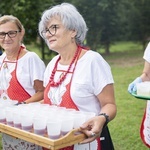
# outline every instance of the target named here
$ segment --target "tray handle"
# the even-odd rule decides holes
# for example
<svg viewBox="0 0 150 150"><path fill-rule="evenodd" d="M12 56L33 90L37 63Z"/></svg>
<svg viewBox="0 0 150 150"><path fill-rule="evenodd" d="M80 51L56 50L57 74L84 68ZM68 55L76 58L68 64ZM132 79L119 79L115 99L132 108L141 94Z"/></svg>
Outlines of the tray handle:
<svg viewBox="0 0 150 150"><path fill-rule="evenodd" d="M54 141L54 145L55 149L58 149L62 147L65 147L73 145L76 143L78 143L82 141L88 137L83 133L79 131L79 128L76 129L74 129L69 132L64 136L60 138L59 139Z"/></svg>

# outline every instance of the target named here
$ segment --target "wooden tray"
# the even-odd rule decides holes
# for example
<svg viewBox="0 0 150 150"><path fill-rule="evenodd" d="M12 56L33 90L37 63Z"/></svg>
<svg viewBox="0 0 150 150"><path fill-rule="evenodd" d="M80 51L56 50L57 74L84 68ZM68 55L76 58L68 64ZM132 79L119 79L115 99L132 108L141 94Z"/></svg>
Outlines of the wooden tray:
<svg viewBox="0 0 150 150"><path fill-rule="evenodd" d="M74 129L68 133L64 136L56 140L52 140L50 139L46 136L40 136L35 134L31 132L29 132L12 127L4 124L0 123L0 132L5 133L9 135L14 136L14 137L22 139L29 142L34 143L37 145L44 147L51 150L58 150L58 149L73 145L80 142L86 138L85 134L81 133L78 132L78 129Z"/></svg>

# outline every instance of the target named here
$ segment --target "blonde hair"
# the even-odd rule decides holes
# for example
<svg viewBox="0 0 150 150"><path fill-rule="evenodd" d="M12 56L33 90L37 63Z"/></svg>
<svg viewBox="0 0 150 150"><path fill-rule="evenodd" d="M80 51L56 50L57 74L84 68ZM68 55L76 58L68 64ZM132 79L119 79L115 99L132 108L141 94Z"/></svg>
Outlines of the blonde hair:
<svg viewBox="0 0 150 150"><path fill-rule="evenodd" d="M24 31L22 30L26 31L25 30L22 24L18 18L12 15L5 15L1 17L0 18L0 25L4 24L8 22L12 22L15 23L19 31Z"/></svg>

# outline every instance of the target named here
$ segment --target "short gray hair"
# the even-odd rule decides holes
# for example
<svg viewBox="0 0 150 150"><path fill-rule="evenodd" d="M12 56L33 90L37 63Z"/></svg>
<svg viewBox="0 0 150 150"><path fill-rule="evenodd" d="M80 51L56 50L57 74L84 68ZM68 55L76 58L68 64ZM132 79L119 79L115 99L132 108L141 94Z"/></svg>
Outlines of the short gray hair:
<svg viewBox="0 0 150 150"><path fill-rule="evenodd" d="M47 25L51 18L55 17L56 16L60 16L62 22L66 29L70 30L74 30L78 33L77 34L75 38L77 44L82 44L86 36L87 31L88 31L86 23L84 19L81 14L80 14L76 8L76 7L71 4L67 3L62 3L62 4L51 7L45 11L44 11L40 21L39 24L39 32L42 38L41 32L44 30L46 30Z"/></svg>

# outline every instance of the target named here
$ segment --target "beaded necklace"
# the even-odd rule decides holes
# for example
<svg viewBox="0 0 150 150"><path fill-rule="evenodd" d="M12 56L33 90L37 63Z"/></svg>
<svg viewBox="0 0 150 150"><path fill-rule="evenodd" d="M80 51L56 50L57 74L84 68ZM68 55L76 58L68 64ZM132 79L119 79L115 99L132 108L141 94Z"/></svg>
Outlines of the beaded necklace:
<svg viewBox="0 0 150 150"><path fill-rule="evenodd" d="M72 60L68 68L68 69L62 76L57 83L56 81L55 83L54 78L55 74L57 69L58 63L61 58L61 57L60 55L56 62L50 77L50 86L53 87L58 87L65 79L68 73L69 73L72 66L78 56L78 53L79 55L81 50L79 45Z"/></svg>

